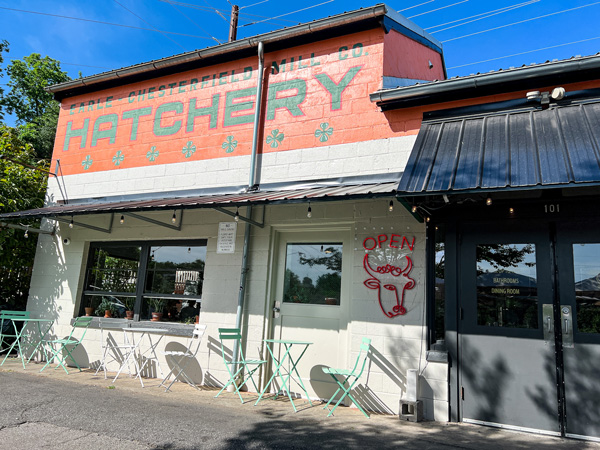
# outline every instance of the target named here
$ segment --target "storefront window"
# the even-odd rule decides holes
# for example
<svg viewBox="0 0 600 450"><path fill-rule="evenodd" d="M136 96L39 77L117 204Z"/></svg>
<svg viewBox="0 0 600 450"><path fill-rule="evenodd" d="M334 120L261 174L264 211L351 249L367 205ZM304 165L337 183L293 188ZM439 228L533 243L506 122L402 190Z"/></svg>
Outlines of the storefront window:
<svg viewBox="0 0 600 450"><path fill-rule="evenodd" d="M342 260L342 243L317 244L303 243L291 243L287 245L283 302L294 303L329 305L340 305Z"/></svg>
<svg viewBox="0 0 600 450"><path fill-rule="evenodd" d="M151 243L130 244L106 243L91 244L90 256L86 273L86 282L80 314L104 316L109 310L111 317L145 320L150 320L153 313L163 313L159 320L176 322L193 323L199 313L206 252L206 241L196 241L159 244Z"/></svg>
<svg viewBox="0 0 600 450"><path fill-rule="evenodd" d="M538 301L535 250L535 244L488 244L477 246L477 309L478 325L497 327L504 327L538 329Z"/></svg>
<svg viewBox="0 0 600 450"><path fill-rule="evenodd" d="M443 224L435 227L435 274L434 303L435 307L434 330L434 342L445 340L445 325L444 321L445 311L445 234Z"/></svg>
<svg viewBox="0 0 600 450"><path fill-rule="evenodd" d="M580 333L600 333L600 244L573 244L573 253L575 284L577 319L577 328Z"/></svg>

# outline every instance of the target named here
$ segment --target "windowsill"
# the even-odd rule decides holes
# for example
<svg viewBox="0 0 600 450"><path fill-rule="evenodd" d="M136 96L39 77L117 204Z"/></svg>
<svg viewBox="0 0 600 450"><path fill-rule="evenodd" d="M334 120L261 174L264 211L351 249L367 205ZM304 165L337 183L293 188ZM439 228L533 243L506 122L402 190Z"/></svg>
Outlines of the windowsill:
<svg viewBox="0 0 600 450"><path fill-rule="evenodd" d="M100 329L100 321L101 319L105 329L106 328L112 328L117 329L141 327L146 328L166 329L169 330L165 334L174 336L191 337L194 329L194 324L189 324L169 322L138 321L134 321L125 319L112 319L97 317L93 317L89 327L91 329ZM76 318L74 318L70 322L72 326Z"/></svg>

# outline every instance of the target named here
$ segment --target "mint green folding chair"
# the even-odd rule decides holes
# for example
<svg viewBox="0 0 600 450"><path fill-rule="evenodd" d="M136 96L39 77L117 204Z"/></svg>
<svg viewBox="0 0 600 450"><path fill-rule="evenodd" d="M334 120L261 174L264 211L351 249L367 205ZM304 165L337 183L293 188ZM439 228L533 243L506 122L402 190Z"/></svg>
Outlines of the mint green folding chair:
<svg viewBox="0 0 600 450"><path fill-rule="evenodd" d="M329 409L329 406L340 391L344 392L333 408L329 412L328 417L332 415L334 411L342 402L347 395L361 412L369 419L369 416L352 395L351 391L363 373L367 361L370 348L371 339L363 338L360 347L360 351L353 369L353 370L329 368L323 367L322 369L324 373L328 374L332 377L339 387L328 402L323 409ZM343 377L343 381L339 380ZM348 386L346 389L346 383Z"/></svg>
<svg viewBox="0 0 600 450"><path fill-rule="evenodd" d="M267 361L255 359L245 359L242 348L242 340L240 328L219 328L219 336L221 344L221 349L224 362L230 377L228 381L214 398L218 397L230 384L236 386L235 392L237 393L242 403L244 403L243 399L239 391L250 379L256 392L260 392L253 378L253 374ZM224 345L224 341L235 343L237 340L239 352L239 358L236 359L234 355L228 362ZM242 381L236 384L236 379L241 375Z"/></svg>
<svg viewBox="0 0 600 450"><path fill-rule="evenodd" d="M77 368L81 371L80 367L72 355L72 353L81 343L93 318L91 317L79 317L75 319L71 332L67 338L45 341L47 352L53 354L47 358L47 361L40 371L41 372L48 366L55 357L59 360L58 365L54 368L62 367L67 374L69 373L66 368L65 363L68 357L74 363ZM83 330L80 338L72 337L76 329L81 329ZM63 349L66 354L63 356L57 356L60 354L62 355Z"/></svg>

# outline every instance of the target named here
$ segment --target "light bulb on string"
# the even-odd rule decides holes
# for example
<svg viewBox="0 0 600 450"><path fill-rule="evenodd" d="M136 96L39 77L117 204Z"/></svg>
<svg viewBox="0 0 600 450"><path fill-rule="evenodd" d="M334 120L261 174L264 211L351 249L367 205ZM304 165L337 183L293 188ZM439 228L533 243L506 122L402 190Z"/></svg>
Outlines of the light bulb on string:
<svg viewBox="0 0 600 450"><path fill-rule="evenodd" d="M307 213L307 218L311 218L312 216L312 210L310 205L310 201L309 203Z"/></svg>
<svg viewBox="0 0 600 450"><path fill-rule="evenodd" d="M236 212L234 218L235 221L238 222L239 222L240 215L239 214L239 208L236 208Z"/></svg>
<svg viewBox="0 0 600 450"><path fill-rule="evenodd" d="M68 225L71 230L74 226L74 221L72 217L71 220Z"/></svg>
<svg viewBox="0 0 600 450"><path fill-rule="evenodd" d="M390 211L388 212L393 212L394 207L393 200L390 200L388 210Z"/></svg>
<svg viewBox="0 0 600 450"><path fill-rule="evenodd" d="M125 219L123 214L122 216L121 214L120 220L120 224L124 224Z"/></svg>
<svg viewBox="0 0 600 450"><path fill-rule="evenodd" d="M175 224L177 220L176 213L174 210L172 217L171 221L172 221L173 224Z"/></svg>

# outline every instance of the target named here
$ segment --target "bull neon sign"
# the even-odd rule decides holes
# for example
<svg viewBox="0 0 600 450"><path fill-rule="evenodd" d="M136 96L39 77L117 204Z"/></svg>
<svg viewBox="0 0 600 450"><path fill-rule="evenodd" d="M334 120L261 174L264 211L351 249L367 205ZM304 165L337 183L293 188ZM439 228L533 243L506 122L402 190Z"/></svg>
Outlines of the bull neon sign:
<svg viewBox="0 0 600 450"><path fill-rule="evenodd" d="M413 289L416 283L410 276L413 265L411 255L414 248L415 238L409 239L405 236L394 234L388 235L382 234L375 237L367 237L363 242L363 247L366 251L362 265L369 276L363 283L368 288L377 291L378 302L383 313L390 318L407 313L404 303L405 291Z"/></svg>

